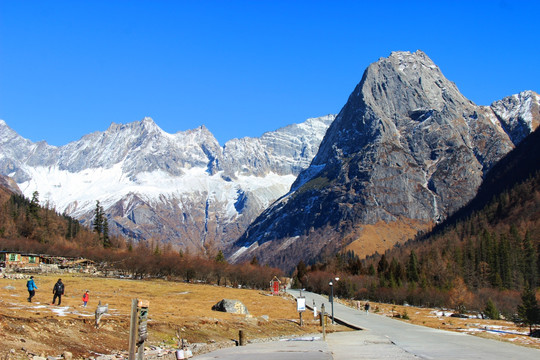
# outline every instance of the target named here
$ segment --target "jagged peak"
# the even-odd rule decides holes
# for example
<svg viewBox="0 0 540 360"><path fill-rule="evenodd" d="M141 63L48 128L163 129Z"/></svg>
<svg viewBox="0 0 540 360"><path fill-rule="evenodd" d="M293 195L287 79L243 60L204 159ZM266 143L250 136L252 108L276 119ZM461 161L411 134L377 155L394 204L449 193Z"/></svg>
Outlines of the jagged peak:
<svg viewBox="0 0 540 360"><path fill-rule="evenodd" d="M187 135L198 136L212 136L213 138L213 135L209 129L204 125L201 125L195 128L177 132L177 134Z"/></svg>
<svg viewBox="0 0 540 360"><path fill-rule="evenodd" d="M130 130L140 129L143 131L145 130L149 132L164 132L155 122L151 117L145 117L141 120L125 124L117 123L112 122L106 132L116 132L125 130L129 129Z"/></svg>
<svg viewBox="0 0 540 360"><path fill-rule="evenodd" d="M493 102L490 106L492 109L501 111L502 108L507 110L513 108L516 109L523 107L529 109L533 102L540 103L540 95L532 90L525 90L527 91L522 91L516 94L513 94Z"/></svg>
<svg viewBox="0 0 540 360"><path fill-rule="evenodd" d="M381 64L385 64L389 62L402 72L408 70L417 70L423 68L435 69L439 70L438 66L421 50L417 50L416 52L412 53L408 51L397 51L391 52L390 56L386 58L380 58L375 64L379 65Z"/></svg>
<svg viewBox="0 0 540 360"><path fill-rule="evenodd" d="M157 131L155 130L163 131L154 121L151 117L144 117L142 120L134 122L134 123L143 128L150 131Z"/></svg>

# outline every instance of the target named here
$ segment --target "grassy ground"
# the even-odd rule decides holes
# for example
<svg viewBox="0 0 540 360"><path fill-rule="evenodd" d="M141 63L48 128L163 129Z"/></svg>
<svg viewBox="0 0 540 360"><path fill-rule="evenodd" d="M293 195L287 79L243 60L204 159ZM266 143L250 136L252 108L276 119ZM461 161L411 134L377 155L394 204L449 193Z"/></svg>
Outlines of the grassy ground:
<svg viewBox="0 0 540 360"><path fill-rule="evenodd" d="M61 306L52 306L52 287L60 275L34 275L38 289L32 303L27 302L26 279L0 279L0 353L6 358L27 358L29 354L58 356L65 351L71 351L75 357L87 357L93 354L106 354L128 349L129 326L131 300L135 298L149 301L148 327L149 331L149 344L176 347L179 337L190 343L223 344L234 344L232 339L238 339L239 330L243 330L249 340L299 334L315 333L319 331L316 320L306 321L304 328L299 326L295 300L288 296L269 296L268 292L157 280L132 280L89 277L76 274L62 274L61 278L65 285L65 292ZM250 316L211 311L212 306L224 298L241 300L248 309ZM109 313L102 318L102 324L97 331L94 326L94 312L98 303L108 304ZM90 300L87 308L82 307L82 296L85 290L89 290ZM340 326L330 330L344 330Z"/></svg>

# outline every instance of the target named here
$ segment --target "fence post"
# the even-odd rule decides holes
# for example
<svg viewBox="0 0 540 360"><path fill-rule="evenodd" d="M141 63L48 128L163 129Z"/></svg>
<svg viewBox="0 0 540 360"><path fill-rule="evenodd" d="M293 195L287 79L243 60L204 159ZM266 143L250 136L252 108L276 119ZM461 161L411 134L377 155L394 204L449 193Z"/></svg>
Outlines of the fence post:
<svg viewBox="0 0 540 360"><path fill-rule="evenodd" d="M243 330L239 330L239 346L244 346L245 344L245 335Z"/></svg>
<svg viewBox="0 0 540 360"><path fill-rule="evenodd" d="M323 303L321 306L320 317L321 327L322 325L323 340L326 340L325 329L325 307Z"/></svg>
<svg viewBox="0 0 540 360"><path fill-rule="evenodd" d="M131 314L130 324L129 347L129 351L128 360L135 360L135 348L136 344L137 326L137 308L138 300L136 299L132 299Z"/></svg>

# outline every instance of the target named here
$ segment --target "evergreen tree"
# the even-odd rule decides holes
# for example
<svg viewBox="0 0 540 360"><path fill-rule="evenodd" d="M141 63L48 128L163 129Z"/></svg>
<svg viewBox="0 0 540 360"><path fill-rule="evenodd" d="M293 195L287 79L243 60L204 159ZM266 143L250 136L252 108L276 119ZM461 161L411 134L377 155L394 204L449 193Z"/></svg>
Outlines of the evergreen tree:
<svg viewBox="0 0 540 360"><path fill-rule="evenodd" d="M219 250L217 255L216 256L214 260L218 263L225 263L226 261L225 257L222 251L223 250Z"/></svg>
<svg viewBox="0 0 540 360"><path fill-rule="evenodd" d="M109 233L108 220L106 216L103 216L103 221L102 238L102 243L104 248L110 248L111 246L112 245L109 237ZM101 208L102 214L103 212L103 208Z"/></svg>
<svg viewBox="0 0 540 360"><path fill-rule="evenodd" d="M103 228L103 215L99 200L97 200L95 209L94 213L93 228L94 232L100 235L101 235Z"/></svg>
<svg viewBox="0 0 540 360"><path fill-rule="evenodd" d="M540 324L540 309L535 295L535 291L530 286L526 287L521 296L522 304L518 306L517 310L520 322L524 324L529 326L530 332L532 332L532 327L535 325Z"/></svg>
<svg viewBox="0 0 540 360"><path fill-rule="evenodd" d="M409 259L407 265L407 280L411 282L419 282L418 259L413 249L409 255Z"/></svg>
<svg viewBox="0 0 540 360"><path fill-rule="evenodd" d="M505 234L501 234L499 240L498 250L499 264L499 273L502 283L502 287L508 289L512 288L512 266L510 246L508 239Z"/></svg>
<svg viewBox="0 0 540 360"><path fill-rule="evenodd" d="M103 208L100 204L99 200L96 201L96 206L94 214L93 227L94 232L98 235L99 240L104 248L108 248L112 245L110 240L109 235L108 221L105 215Z"/></svg>
<svg viewBox="0 0 540 360"><path fill-rule="evenodd" d="M536 288L537 282L537 255L535 246L533 244L530 233L527 232L523 240L523 262L522 260L523 268L523 274L525 281L529 283L532 288Z"/></svg>
<svg viewBox="0 0 540 360"><path fill-rule="evenodd" d="M160 254L162 253L160 248L159 246L159 243L156 243L154 249L153 254L156 256L162 255Z"/></svg>
<svg viewBox="0 0 540 360"><path fill-rule="evenodd" d="M500 315L498 310L491 298L488 301L484 310L484 314L487 318L495 320L499 320L500 319Z"/></svg>
<svg viewBox="0 0 540 360"><path fill-rule="evenodd" d="M32 218L38 220L39 220L39 216L38 212L39 208L39 195L38 191L34 191L29 205L27 209L27 218Z"/></svg>
<svg viewBox="0 0 540 360"><path fill-rule="evenodd" d="M307 274L307 267L304 261L302 260L301 259L297 265L296 270L297 270L296 279L295 279L297 283L296 285L301 285L299 286L304 287L304 283L303 283L305 275Z"/></svg>
<svg viewBox="0 0 540 360"><path fill-rule="evenodd" d="M379 277L383 276L389 267L389 264L386 258L386 256L387 255L383 254L377 265L377 272L379 276Z"/></svg>

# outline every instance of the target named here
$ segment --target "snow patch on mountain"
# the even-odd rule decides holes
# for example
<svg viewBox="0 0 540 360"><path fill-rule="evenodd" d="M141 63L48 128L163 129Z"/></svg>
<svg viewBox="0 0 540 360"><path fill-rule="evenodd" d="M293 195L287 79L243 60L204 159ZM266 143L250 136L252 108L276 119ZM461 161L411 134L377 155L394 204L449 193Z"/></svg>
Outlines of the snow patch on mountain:
<svg viewBox="0 0 540 360"><path fill-rule="evenodd" d="M222 176L223 172L212 175L208 174L205 168L198 167L186 169L182 176L174 176L162 170L140 173L133 179L126 176L122 169L123 164L119 163L109 168L93 168L74 173L60 169L56 166L50 167L25 167L32 179L18 185L27 197L36 189L40 189L40 196L41 202L50 207L62 211L68 209L71 216L78 217L94 209L97 198L105 209L109 207L130 194L137 194L148 201L158 202L162 198L173 198L182 195L198 193L207 193L213 201L227 203L227 217L232 218L239 215L234 206L239 190L248 191L260 195L266 207L275 195L268 190L272 188L288 189L295 179L295 175L287 175L281 176L274 173L270 173L263 177L238 175L235 182L226 181Z"/></svg>

